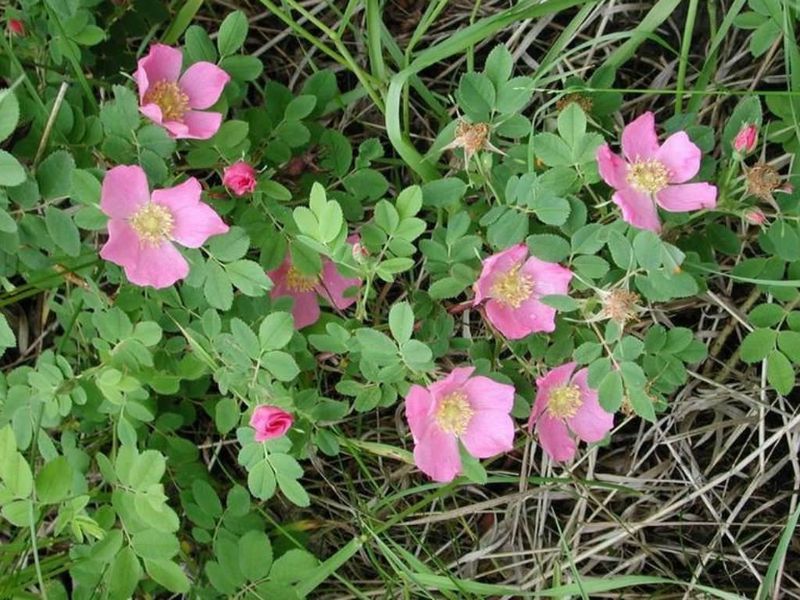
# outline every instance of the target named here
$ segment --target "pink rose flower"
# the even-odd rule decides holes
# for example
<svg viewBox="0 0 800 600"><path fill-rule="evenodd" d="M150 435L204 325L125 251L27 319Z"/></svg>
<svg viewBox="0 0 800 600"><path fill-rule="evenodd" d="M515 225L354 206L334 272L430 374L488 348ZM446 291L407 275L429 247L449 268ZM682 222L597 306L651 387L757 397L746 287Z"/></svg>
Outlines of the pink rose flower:
<svg viewBox="0 0 800 600"><path fill-rule="evenodd" d="M611 200L621 208L623 219L634 227L659 232L661 227L657 206L671 212L683 212L716 207L717 188L707 183L686 183L699 172L701 157L701 151L689 138L685 132L677 132L668 138L660 145L656 134L653 114L648 111L626 126L622 135L622 147L624 158L612 152L606 143L597 149L597 159L600 174L604 181L616 191Z"/></svg>
<svg viewBox="0 0 800 600"><path fill-rule="evenodd" d="M237 196L242 196L253 192L256 187L256 171L252 166L243 161L239 161L225 168L223 174L223 185L231 191Z"/></svg>
<svg viewBox="0 0 800 600"><path fill-rule="evenodd" d="M327 258L323 260L322 271L319 276L302 274L292 264L290 256L288 252L283 262L277 269L267 272L274 285L270 292L271 299L289 296L294 299L292 311L295 329L301 329L316 322L320 318L319 296L340 310L344 310L356 302L356 296L345 296L345 291L350 288L360 286L361 280L357 278L348 278L341 275L333 262ZM348 238L349 243L354 244L358 242L358 235L353 235Z"/></svg>
<svg viewBox="0 0 800 600"><path fill-rule="evenodd" d="M21 20L15 19L9 19L8 24L8 28L11 34L17 36L25 36L25 29L24 24Z"/></svg>
<svg viewBox="0 0 800 600"><path fill-rule="evenodd" d="M108 240L99 252L101 257L124 268L127 279L133 284L158 288L168 287L188 274L189 266L186 260L173 244L174 241L188 248L199 248L210 236L227 233L228 227L211 207L201 202L201 186L197 179L192 178L174 187L156 190L150 194L145 173L139 166L117 166L108 171L103 181L100 208L110 219L108 223Z"/></svg>
<svg viewBox="0 0 800 600"><path fill-rule="evenodd" d="M548 295L563 295L567 293L572 274L570 270L555 263L546 262L529 255L526 244L519 244L484 259L481 274L474 286L475 295L473 306L477 305L487 298L486 315L491 324L499 330L502 335L509 339L519 339L535 332L552 332L555 328L555 309L542 303L540 297Z"/></svg>
<svg viewBox="0 0 800 600"><path fill-rule="evenodd" d="M140 112L164 128L175 138L208 139L216 133L222 123L222 114L203 110L213 105L219 98L230 77L224 70L209 62L198 62L192 65L181 75L183 56L179 49L160 44L153 44L148 55L138 61L138 68L135 74L139 90Z"/></svg>
<svg viewBox="0 0 800 600"><path fill-rule="evenodd" d="M255 441L262 442L283 436L291 427L293 423L293 416L289 413L277 407L268 405L260 405L254 409L253 413L250 419L250 424L255 430Z"/></svg>
<svg viewBox="0 0 800 600"><path fill-rule="evenodd" d="M745 124L736 136L733 142L733 147L736 152L743 155L749 153L754 150L757 143L758 130L755 124Z"/></svg>
<svg viewBox="0 0 800 600"><path fill-rule="evenodd" d="M515 426L510 414L513 403L515 390L513 386L499 383L482 376L471 377L474 367L455 368L446 378L430 385L427 389L417 385L412 385L406 397L406 416L414 441L414 460L419 469L438 482L450 482L462 469L459 446L459 440L471 455L477 458L487 458L513 449Z"/></svg>
<svg viewBox="0 0 800 600"><path fill-rule="evenodd" d="M553 369L543 377L537 379L537 393L534 406L528 424L529 431L535 426L543 450L555 461L569 461L574 458L576 451L575 437L586 442L597 442L603 439L613 427L613 414L607 412L599 405L597 392L587 385L588 370L584 368L575 373L576 363L570 362Z"/></svg>

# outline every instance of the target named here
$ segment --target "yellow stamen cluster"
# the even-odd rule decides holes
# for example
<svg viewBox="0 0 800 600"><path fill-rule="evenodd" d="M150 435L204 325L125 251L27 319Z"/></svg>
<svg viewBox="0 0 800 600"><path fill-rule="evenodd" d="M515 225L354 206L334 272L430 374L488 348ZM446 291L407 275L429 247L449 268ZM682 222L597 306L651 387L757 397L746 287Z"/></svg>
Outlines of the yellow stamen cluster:
<svg viewBox="0 0 800 600"><path fill-rule="evenodd" d="M582 404L582 401L580 389L575 385L567 385L555 389L551 391L547 407L548 412L553 418L565 419L574 417Z"/></svg>
<svg viewBox="0 0 800 600"><path fill-rule="evenodd" d="M436 422L443 431L459 436L464 434L474 413L474 412L468 401L466 394L457 390L445 396L441 401L435 415Z"/></svg>
<svg viewBox="0 0 800 600"><path fill-rule="evenodd" d="M520 272L521 265L517 265L506 272L496 277L491 289L492 297L505 305L515 309L520 307L522 303L530 297L533 291L534 283L531 277Z"/></svg>
<svg viewBox="0 0 800 600"><path fill-rule="evenodd" d="M161 80L152 85L145 94L143 100L144 104L154 103L161 109L163 121L174 121L181 122L184 116L189 109L189 100L188 95L183 92L177 82L171 81Z"/></svg>
<svg viewBox="0 0 800 600"><path fill-rule="evenodd" d="M669 179L669 171L663 163L654 159L633 162L629 167L627 181L632 187L638 191L649 194L654 194L663 189L667 186Z"/></svg>
<svg viewBox="0 0 800 600"><path fill-rule="evenodd" d="M129 220L129 224L143 243L147 245L156 246L170 238L174 227L174 217L167 207L158 204L149 202L133 214Z"/></svg>
<svg viewBox="0 0 800 600"><path fill-rule="evenodd" d="M288 271L286 277L286 284L289 289L296 292L308 292L314 289L319 279L315 276L306 275L300 272L293 266L291 266Z"/></svg>

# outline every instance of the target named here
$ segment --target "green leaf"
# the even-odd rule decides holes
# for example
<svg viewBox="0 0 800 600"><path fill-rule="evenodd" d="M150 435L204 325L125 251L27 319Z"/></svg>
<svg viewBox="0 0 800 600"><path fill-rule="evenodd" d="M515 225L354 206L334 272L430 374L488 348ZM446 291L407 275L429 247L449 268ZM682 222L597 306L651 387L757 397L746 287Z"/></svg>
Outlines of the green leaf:
<svg viewBox="0 0 800 600"><path fill-rule="evenodd" d="M192 482L192 494L199 507L209 516L216 518L222 515L223 509L220 501L214 489L205 480L199 479Z"/></svg>
<svg viewBox="0 0 800 600"><path fill-rule="evenodd" d="M619 267L626 270L630 270L633 266L633 249L631 244L626 237L616 231L610 231L607 244L613 261Z"/></svg>
<svg viewBox="0 0 800 600"><path fill-rule="evenodd" d="M66 212L52 206L48 206L45 210L45 222L48 233L55 243L66 253L70 256L78 256L80 252L81 243L79 231L71 218Z"/></svg>
<svg viewBox="0 0 800 600"><path fill-rule="evenodd" d="M500 114L507 115L517 115L531 101L535 84L534 80L529 77L516 77L502 84L498 87L495 107Z"/></svg>
<svg viewBox="0 0 800 600"><path fill-rule="evenodd" d="M774 350L768 354L767 363L767 380L775 389L779 393L783 395L789 394L795 386L795 376L793 368L790 362L782 352Z"/></svg>
<svg viewBox="0 0 800 600"><path fill-rule="evenodd" d="M393 305L389 314L389 323L390 329L395 340L401 344L411 339L413 333L414 319L414 313L408 302L402 302Z"/></svg>
<svg viewBox="0 0 800 600"><path fill-rule="evenodd" d="M117 555L112 563L107 575L107 579L110 598L131 598L138 583L142 576L142 571L141 566L133 550L129 547L124 547Z"/></svg>
<svg viewBox="0 0 800 600"><path fill-rule="evenodd" d="M565 199L552 196L537 201L532 207L538 219L545 224L559 226L564 224L569 217L571 210L569 202Z"/></svg>
<svg viewBox="0 0 800 600"><path fill-rule="evenodd" d="M479 485L485 485L488 481L488 475L485 469L479 460L473 456L462 446L460 449L462 465L462 474L469 480Z"/></svg>
<svg viewBox="0 0 800 600"><path fill-rule="evenodd" d="M558 131L560 136L571 148L575 149L586 132L586 117L584 112L576 103L572 102L565 109L561 111L558 117L557 124Z"/></svg>
<svg viewBox="0 0 800 600"><path fill-rule="evenodd" d="M240 55L233 55L223 58L219 65L223 69L235 80L244 81L252 81L257 79L263 72L263 62L254 56Z"/></svg>
<svg viewBox="0 0 800 600"><path fill-rule="evenodd" d="M0 150L0 186L11 187L22 184L26 178L25 170L15 157L3 150Z"/></svg>
<svg viewBox="0 0 800 600"><path fill-rule="evenodd" d="M3 350L7 348L12 348L16 346L16 339L14 333L8 324L6 316L0 312L0 350ZM0 356L3 354L0 351Z"/></svg>
<svg viewBox="0 0 800 600"><path fill-rule="evenodd" d="M272 283L264 270L258 263L248 260L238 260L227 264L224 267L230 279L232 285L248 296L257 297L264 295L264 292L272 289Z"/></svg>
<svg viewBox="0 0 800 600"><path fill-rule="evenodd" d="M571 312L580 309L580 303L576 300L566 295L557 295L547 295L540 298L541 302L562 312Z"/></svg>
<svg viewBox="0 0 800 600"><path fill-rule="evenodd" d="M191 585L185 573L179 565L169 560L154 560L146 559L144 562L145 569L150 577L169 591L178 594L184 594L189 591Z"/></svg>
<svg viewBox="0 0 800 600"><path fill-rule="evenodd" d="M603 378L598 388L598 397L600 405L608 412L613 413L617 411L621 405L623 397L623 385L621 375L619 371L614 370L607 373Z"/></svg>
<svg viewBox="0 0 800 600"><path fill-rule="evenodd" d="M249 581L256 581L265 578L269 573L272 567L273 557L272 547L269 539L264 532L256 530L250 530L239 539L238 546L239 566L242 573Z"/></svg>
<svg viewBox="0 0 800 600"><path fill-rule="evenodd" d="M284 113L284 118L288 121L295 120L295 121L304 119L312 113L317 103L317 98L312 95L301 95L292 99L287 106Z"/></svg>
<svg viewBox="0 0 800 600"><path fill-rule="evenodd" d="M534 136L533 144L535 153L538 158L548 166L554 167L559 166L568 166L572 165L572 151L569 145L562 139L558 136L549 132L545 132Z"/></svg>
<svg viewBox="0 0 800 600"><path fill-rule="evenodd" d="M55 504L67 498L70 492L73 472L71 466L65 457L59 456L46 464L39 472L36 477L36 487L37 499L44 504Z"/></svg>
<svg viewBox="0 0 800 600"><path fill-rule="evenodd" d="M220 433L225 434L231 431L239 422L241 416L238 403L234 398L224 398L216 404L214 414L214 421Z"/></svg>
<svg viewBox="0 0 800 600"><path fill-rule="evenodd" d="M503 44L499 44L492 49L485 62L483 74L488 77L498 91L501 87L511 76L513 69L513 58L509 50Z"/></svg>
<svg viewBox="0 0 800 600"><path fill-rule="evenodd" d="M262 351L276 350L285 347L294 335L294 322L291 313L279 312L272 313L264 318L259 328L259 339Z"/></svg>
<svg viewBox="0 0 800 600"><path fill-rule="evenodd" d="M271 467L266 461L262 460L251 469L248 474L248 487L253 496L262 500L268 500L274 495L276 488L276 483L275 475Z"/></svg>
<svg viewBox="0 0 800 600"><path fill-rule="evenodd" d="M241 11L237 10L226 17L220 26L217 41L217 46L221 56L226 56L234 53L241 48L245 41L248 33L248 20L245 14Z"/></svg>
<svg viewBox="0 0 800 600"><path fill-rule="evenodd" d="M310 504L310 498L299 482L295 479L282 476L279 472L276 475L278 486L285 497L294 504L301 507L308 507Z"/></svg>
<svg viewBox="0 0 800 600"><path fill-rule="evenodd" d="M137 555L143 558L158 560L167 560L179 552L179 547L178 539L172 534L152 529L148 529L133 534L131 539L133 548Z"/></svg>
<svg viewBox="0 0 800 600"><path fill-rule="evenodd" d="M72 190L72 179L75 168L75 161L71 154L64 150L59 150L49 155L39 166L36 172L36 176L42 198L48 200L69 196Z"/></svg>
<svg viewBox="0 0 800 600"><path fill-rule="evenodd" d="M774 350L777 337L777 332L770 329L756 329L748 334L741 343L740 348L740 356L743 361L750 364L764 360L770 352Z"/></svg>
<svg viewBox="0 0 800 600"><path fill-rule="evenodd" d="M97 178L87 170L78 169L73 172L72 187L70 194L73 201L82 204L95 207L99 205L101 194L101 185Z"/></svg>
<svg viewBox="0 0 800 600"><path fill-rule="evenodd" d="M482 74L473 72L464 74L455 93L456 100L464 113L471 122L475 123L488 121L495 103L496 95L494 86L489 78Z"/></svg>
<svg viewBox="0 0 800 600"><path fill-rule="evenodd" d="M233 300L233 291L230 278L225 270L217 263L213 261L208 261L206 265L206 277L204 285L204 295L209 304L213 307L225 311L231 308Z"/></svg>
<svg viewBox="0 0 800 600"><path fill-rule="evenodd" d="M277 380L286 382L294 380L300 371L298 366L293 357L288 353L281 351L271 351L264 354L262 358L262 364Z"/></svg>
<svg viewBox="0 0 800 600"><path fill-rule="evenodd" d="M185 43L184 49L187 63L193 63L203 61L213 63L217 63L217 52L208 34L204 28L198 25L191 25L186 31L184 35Z"/></svg>
<svg viewBox="0 0 800 600"><path fill-rule="evenodd" d="M20 110L18 101L14 92L7 89L0 90L0 142L4 141L13 133L17 126L19 119Z"/></svg>
<svg viewBox="0 0 800 600"><path fill-rule="evenodd" d="M659 236L651 231L644 230L638 233L634 239L633 248L638 264L648 271L658 269L662 264L662 244Z"/></svg>

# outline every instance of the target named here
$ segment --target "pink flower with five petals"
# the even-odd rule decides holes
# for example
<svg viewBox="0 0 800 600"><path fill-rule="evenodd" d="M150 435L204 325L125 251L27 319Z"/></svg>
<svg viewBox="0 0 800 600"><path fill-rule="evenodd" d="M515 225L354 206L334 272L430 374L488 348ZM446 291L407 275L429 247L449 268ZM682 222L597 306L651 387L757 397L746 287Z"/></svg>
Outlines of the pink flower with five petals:
<svg viewBox="0 0 800 600"><path fill-rule="evenodd" d="M607 412L599 405L597 392L588 386L588 369L582 369L575 373L576 363L570 362L553 369L544 376L537 379L537 393L533 409L528 424L529 431L535 427L542 448L550 457L557 461L569 461L573 459L577 450L575 438L591 443L601 441L613 427L613 414Z"/></svg>
<svg viewBox="0 0 800 600"><path fill-rule="evenodd" d="M475 296L473 303L474 307L487 299L486 315L491 324L495 327L508 339L520 339L534 332L552 332L555 328L555 309L541 302L540 297L548 295L563 295L567 293L572 274L570 270L555 263L546 262L530 255L526 244L519 244L484 259L482 271L474 286Z"/></svg>
<svg viewBox="0 0 800 600"><path fill-rule="evenodd" d="M455 368L447 377L424 388L413 384L406 397L406 416L414 441L414 460L419 469L438 482L449 482L462 471L459 442L463 444L469 454L477 458L486 458L512 450L515 426L510 414L513 404L515 390L513 386L499 383L485 376L472 376L475 367Z"/></svg>
<svg viewBox="0 0 800 600"><path fill-rule="evenodd" d="M222 114L204 110L212 106L219 98L230 77L224 70L209 62L198 62L192 65L181 75L183 56L179 49L161 44L153 44L148 55L138 61L138 66L135 76L139 88L140 112L167 130L173 138L208 139L216 133L222 123Z"/></svg>
<svg viewBox="0 0 800 600"><path fill-rule="evenodd" d="M699 173L702 152L683 131L672 134L660 145L656 134L654 116L648 111L623 128L622 149L624 158L612 152L606 143L597 149L597 158L600 175L607 184L616 190L611 199L621 208L624 220L635 227L660 232L661 226L657 206L669 212L684 212L715 207L717 200L717 187L704 182L686 183Z"/></svg>
<svg viewBox="0 0 800 600"><path fill-rule="evenodd" d="M102 185L100 209L111 218L108 223L108 240L99 252L101 257L124 268L127 279L133 284L158 288L168 287L188 274L189 264L172 242L191 248L199 248L211 236L226 233L229 228L209 205L200 202L202 190L198 179L192 178L174 187L154 190L151 195L145 173L139 166L117 166L107 172Z"/></svg>
<svg viewBox="0 0 800 600"><path fill-rule="evenodd" d="M324 259L321 273L317 276L304 274L293 266L289 253L279 267L268 274L274 285L269 294L272 299L289 296L294 300L292 311L295 329L300 329L315 323L320 317L319 296L340 310L345 310L356 302L357 295L345 295L345 291L361 285L361 279L344 277L338 270L334 262L328 259ZM347 241L352 245L358 243L359 237L351 234Z"/></svg>

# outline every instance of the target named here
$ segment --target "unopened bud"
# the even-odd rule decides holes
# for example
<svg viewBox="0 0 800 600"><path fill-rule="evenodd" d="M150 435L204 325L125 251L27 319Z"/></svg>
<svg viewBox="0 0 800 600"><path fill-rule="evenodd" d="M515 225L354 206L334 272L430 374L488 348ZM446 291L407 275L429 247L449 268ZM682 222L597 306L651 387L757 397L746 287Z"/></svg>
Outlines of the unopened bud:
<svg viewBox="0 0 800 600"><path fill-rule="evenodd" d="M758 130L755 124L748 124L746 123L735 137L733 143L733 147L735 151L741 154L747 154L753 151L757 143L758 134Z"/></svg>
<svg viewBox="0 0 800 600"><path fill-rule="evenodd" d="M25 29L24 25L22 21L17 19L10 19L8 22L8 28L10 32L14 35L19 36L25 36Z"/></svg>
<svg viewBox="0 0 800 600"><path fill-rule="evenodd" d="M746 211L743 216L746 221L751 224L756 225L763 225L766 221L766 217L762 210L758 208L753 208Z"/></svg>

